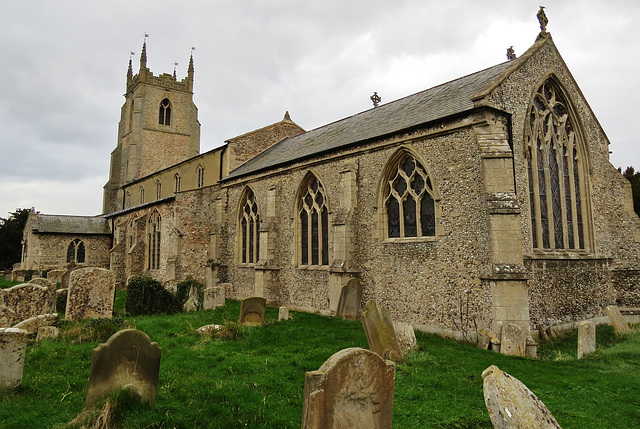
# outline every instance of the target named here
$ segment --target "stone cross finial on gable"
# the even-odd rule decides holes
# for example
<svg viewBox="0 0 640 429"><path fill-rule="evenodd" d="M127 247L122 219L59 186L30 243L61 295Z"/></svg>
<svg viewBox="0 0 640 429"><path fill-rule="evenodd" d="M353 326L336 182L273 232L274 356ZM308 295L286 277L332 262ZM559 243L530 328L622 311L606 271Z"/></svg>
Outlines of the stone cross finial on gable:
<svg viewBox="0 0 640 429"><path fill-rule="evenodd" d="M516 59L516 55L512 45L507 50L507 59L510 61Z"/></svg>
<svg viewBox="0 0 640 429"><path fill-rule="evenodd" d="M381 97L376 93L378 92L374 92L374 93L370 98L373 103L375 109L376 108L378 107L380 102L381 102Z"/></svg>
<svg viewBox="0 0 640 429"><path fill-rule="evenodd" d="M540 8L537 14L537 18L540 24L541 34L546 34L546 27L548 23L548 19L544 11L545 6L540 6Z"/></svg>

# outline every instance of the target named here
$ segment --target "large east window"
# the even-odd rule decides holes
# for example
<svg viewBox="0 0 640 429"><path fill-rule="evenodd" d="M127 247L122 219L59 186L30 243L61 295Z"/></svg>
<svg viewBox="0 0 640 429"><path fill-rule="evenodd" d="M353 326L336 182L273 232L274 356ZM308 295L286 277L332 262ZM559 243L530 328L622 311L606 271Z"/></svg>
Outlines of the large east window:
<svg viewBox="0 0 640 429"><path fill-rule="evenodd" d="M570 107L559 86L553 79L548 79L537 91L532 101L526 126L527 158L532 245L534 249L564 250L588 249L586 213L585 168L576 122L572 116Z"/></svg>

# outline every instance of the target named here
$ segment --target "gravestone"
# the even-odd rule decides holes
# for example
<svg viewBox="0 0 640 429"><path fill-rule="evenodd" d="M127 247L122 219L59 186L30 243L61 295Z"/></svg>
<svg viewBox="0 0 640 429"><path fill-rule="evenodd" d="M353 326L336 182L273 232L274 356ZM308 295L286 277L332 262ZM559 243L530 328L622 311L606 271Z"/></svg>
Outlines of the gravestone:
<svg viewBox="0 0 640 429"><path fill-rule="evenodd" d="M337 316L346 319L357 319L360 314L360 303L362 299L362 289L360 281L357 279L351 279L342 289L337 311Z"/></svg>
<svg viewBox="0 0 640 429"><path fill-rule="evenodd" d="M55 303L55 295L49 288L33 284L20 284L7 289L0 289L0 304L10 308L16 313L18 322L38 315L50 313Z"/></svg>
<svg viewBox="0 0 640 429"><path fill-rule="evenodd" d="M392 321L388 310L379 306L375 300L368 300L361 318L370 349L385 359L391 359L397 362L401 361L402 356Z"/></svg>
<svg viewBox="0 0 640 429"><path fill-rule="evenodd" d="M183 311L188 312L194 311L198 311L201 307L200 296L199 291L197 287L193 286L189 288L188 297L183 307Z"/></svg>
<svg viewBox="0 0 640 429"><path fill-rule="evenodd" d="M596 327L594 323L590 321L583 321L578 324L578 335L577 358L582 359L586 355L592 353L596 350Z"/></svg>
<svg viewBox="0 0 640 429"><path fill-rule="evenodd" d="M96 318L112 318L113 304L115 292L115 276L113 272L107 269L91 267L74 270L71 275L69 288L67 298L65 320L76 320Z"/></svg>
<svg viewBox="0 0 640 429"><path fill-rule="evenodd" d="M556 420L541 400L522 383L517 379L502 371L497 367L492 365L482 372L483 381L483 389L486 406L495 429L542 429L561 428Z"/></svg>
<svg viewBox="0 0 640 429"><path fill-rule="evenodd" d="M43 326L38 329L36 339L37 343L38 342L42 341L43 339L52 338L57 338L59 335L59 330L57 327L53 326Z"/></svg>
<svg viewBox="0 0 640 429"><path fill-rule="evenodd" d="M500 344L502 345L500 350L502 354L517 356L526 356L526 351L527 339L529 335L526 329L518 325L508 323L504 323L502 326L501 339Z"/></svg>
<svg viewBox="0 0 640 429"><path fill-rule="evenodd" d="M615 332L618 334L630 333L631 329L621 313L618 306L614 305L610 305L605 308L605 311L610 320L611 324L614 328Z"/></svg>
<svg viewBox="0 0 640 429"><path fill-rule="evenodd" d="M395 379L395 363L383 360L377 353L360 348L348 348L335 353L316 371L306 372L305 381L302 429L355 428L371 428L384 429L391 428L393 407L393 399Z"/></svg>
<svg viewBox="0 0 640 429"><path fill-rule="evenodd" d="M203 309L216 309L214 308L225 306L225 291L224 287L216 286L204 288L204 296Z"/></svg>
<svg viewBox="0 0 640 429"><path fill-rule="evenodd" d="M418 348L417 342L414 329L412 325L408 323L400 322L394 322L393 324L400 351L402 357L406 356L408 353Z"/></svg>
<svg viewBox="0 0 640 429"><path fill-rule="evenodd" d="M63 278L64 274L69 270L66 269L59 269L55 270L52 270L47 273L47 279L55 285L60 282L62 288Z"/></svg>
<svg viewBox="0 0 640 429"><path fill-rule="evenodd" d="M23 373L28 332L15 328L0 328L0 389L12 389L20 384Z"/></svg>
<svg viewBox="0 0 640 429"><path fill-rule="evenodd" d="M253 297L242 300L241 305L239 323L240 325L257 326L263 325L266 306L266 299L261 297Z"/></svg>
<svg viewBox="0 0 640 429"><path fill-rule="evenodd" d="M12 309L6 306L0 305L0 328L5 328L10 327L19 320L16 312Z"/></svg>
<svg viewBox="0 0 640 429"><path fill-rule="evenodd" d="M279 309L278 320L289 320L289 311L287 307L281 306Z"/></svg>
<svg viewBox="0 0 640 429"><path fill-rule="evenodd" d="M28 283L29 284L34 284L45 287L49 288L52 292L55 292L56 288L56 284L45 278L40 277L36 277L31 279Z"/></svg>
<svg viewBox="0 0 640 429"><path fill-rule="evenodd" d="M22 321L15 325L14 328L25 330L29 334L33 334L37 333L40 328L46 326L51 326L57 321L58 317L57 312L52 314L47 314L35 316L31 318Z"/></svg>
<svg viewBox="0 0 640 429"><path fill-rule="evenodd" d="M88 391L85 403L85 408L89 407L98 400L110 392L132 385L140 396L140 401L154 407L155 403L161 355L161 348L144 333L135 329L125 329L113 334L106 343L100 344L93 352Z"/></svg>

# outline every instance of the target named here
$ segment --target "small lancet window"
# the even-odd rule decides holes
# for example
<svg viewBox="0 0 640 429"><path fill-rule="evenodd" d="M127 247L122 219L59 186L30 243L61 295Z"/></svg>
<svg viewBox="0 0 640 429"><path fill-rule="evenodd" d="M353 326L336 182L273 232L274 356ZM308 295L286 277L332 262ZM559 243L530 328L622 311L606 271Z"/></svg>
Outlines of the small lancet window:
<svg viewBox="0 0 640 429"><path fill-rule="evenodd" d="M161 199L162 191L162 185L160 180L157 180L156 183L156 200L157 200Z"/></svg>
<svg viewBox="0 0 640 429"><path fill-rule="evenodd" d="M181 191L181 177L179 173L176 173L174 177L175 181L175 188L174 190L176 193Z"/></svg>
<svg viewBox="0 0 640 429"><path fill-rule="evenodd" d="M171 110L170 101L166 98L161 101L159 111L159 124L169 126L171 125Z"/></svg>
<svg viewBox="0 0 640 429"><path fill-rule="evenodd" d="M299 209L300 233L300 263L303 265L329 265L328 208L326 202L326 194L322 185L315 176L311 176L308 180L305 192L301 194L301 198L298 203Z"/></svg>
<svg viewBox="0 0 640 429"><path fill-rule="evenodd" d="M197 187L200 188L204 186L204 166L201 164L199 164L197 168Z"/></svg>
<svg viewBox="0 0 640 429"><path fill-rule="evenodd" d="M140 189L140 204L144 204L145 202L145 194L144 187L141 186Z"/></svg>
<svg viewBox="0 0 640 429"><path fill-rule="evenodd" d="M387 237L396 238L435 236L435 204L433 187L424 167L409 153L403 155L391 170L386 182L384 191L387 228Z"/></svg>

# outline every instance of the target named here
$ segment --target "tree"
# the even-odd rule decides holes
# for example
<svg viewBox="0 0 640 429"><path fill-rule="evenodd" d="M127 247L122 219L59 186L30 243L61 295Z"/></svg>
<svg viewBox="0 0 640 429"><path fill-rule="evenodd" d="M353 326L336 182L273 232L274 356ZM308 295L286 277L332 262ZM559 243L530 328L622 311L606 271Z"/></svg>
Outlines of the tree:
<svg viewBox="0 0 640 429"><path fill-rule="evenodd" d="M634 210L640 217L640 172L636 172L633 167L627 167L623 175L631 184L632 188L633 202L634 206ZM618 170L621 171L620 167Z"/></svg>
<svg viewBox="0 0 640 429"><path fill-rule="evenodd" d="M0 269L11 269L14 264L21 261L21 255L23 231L25 225L31 209L17 209L6 219L0 217Z"/></svg>

